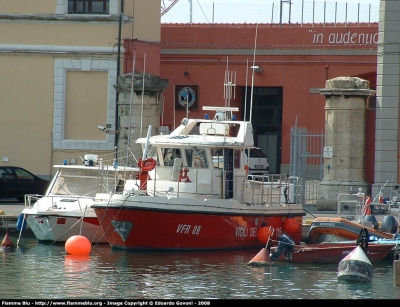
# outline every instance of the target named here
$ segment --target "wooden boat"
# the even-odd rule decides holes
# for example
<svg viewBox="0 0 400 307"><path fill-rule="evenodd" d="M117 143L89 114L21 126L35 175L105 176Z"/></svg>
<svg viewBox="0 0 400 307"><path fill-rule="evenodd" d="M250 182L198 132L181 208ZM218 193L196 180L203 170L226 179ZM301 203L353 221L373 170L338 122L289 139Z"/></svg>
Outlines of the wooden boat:
<svg viewBox="0 0 400 307"><path fill-rule="evenodd" d="M260 180L249 180L245 149L254 146L251 121L238 121L233 114L239 108L227 107L203 107L203 110L216 111L215 116L210 120L207 113L203 119L183 119L181 125L169 134L151 136L151 126L146 138L140 138L135 142L143 146L143 157L138 164L140 171L137 177L127 184L122 194L114 194L109 198L96 197L92 206L112 248L132 250L171 250L176 251L246 249L261 247L266 244L266 237L260 236L264 225L272 226L275 230L274 238L283 233L289 233L296 242L300 242L302 235L302 218L305 214L301 204L286 202L284 193L294 185L286 175L268 176L273 184L264 184L262 175Z"/></svg>
<svg viewBox="0 0 400 307"><path fill-rule="evenodd" d="M343 218L337 217L318 217L313 220L310 226L309 233L308 235L311 241L315 243L328 242L337 242L349 240L356 240L358 237L360 232L365 226L349 220ZM376 239L393 239L393 234L381 231L372 227L367 227L370 236L372 236Z"/></svg>
<svg viewBox="0 0 400 307"><path fill-rule="evenodd" d="M361 246L357 246L345 257L339 262L338 268L338 272L337 277L338 281L355 282L371 282L373 275L373 267L369 258L371 256L367 255Z"/></svg>

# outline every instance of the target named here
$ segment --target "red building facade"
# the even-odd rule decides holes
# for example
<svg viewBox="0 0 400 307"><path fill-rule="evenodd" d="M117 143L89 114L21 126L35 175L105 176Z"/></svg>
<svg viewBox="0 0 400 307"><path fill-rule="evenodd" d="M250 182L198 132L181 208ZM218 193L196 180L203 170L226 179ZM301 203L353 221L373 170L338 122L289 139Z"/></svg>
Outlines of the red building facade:
<svg viewBox="0 0 400 307"><path fill-rule="evenodd" d="M371 90L376 88L377 51L378 41L378 23L373 24L319 25L289 25L252 24L161 24L161 47L135 41L125 41L125 72L131 72L133 54L135 51L137 61L136 70L142 71L147 65L146 73L153 73L169 80L170 87L164 92L161 125L173 128L180 124L181 119L187 116L186 110L180 103L179 92L182 88L195 98L189 109L189 117L202 117L207 112L202 110L202 106L232 106L239 107L241 119L245 116L253 122L255 140L255 144L266 152L270 161L270 172L275 173L287 173L290 160L290 131L292 126L306 127L308 131L323 131L325 123L325 97L319 93L319 89L324 88L326 80L343 76L359 77L369 81ZM373 98L367 104L367 125L366 181L373 184L374 164L375 115ZM230 80L234 86L230 97L223 84ZM155 56L153 60L148 54L154 53L160 47L160 67Z"/></svg>

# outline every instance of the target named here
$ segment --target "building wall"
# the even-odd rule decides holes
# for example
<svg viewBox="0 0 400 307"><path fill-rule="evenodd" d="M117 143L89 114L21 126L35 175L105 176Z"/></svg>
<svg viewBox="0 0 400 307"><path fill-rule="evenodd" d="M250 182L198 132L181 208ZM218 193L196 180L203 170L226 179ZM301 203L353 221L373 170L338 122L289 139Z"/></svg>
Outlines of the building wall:
<svg viewBox="0 0 400 307"><path fill-rule="evenodd" d="M399 104L400 82L400 52L398 47L400 42L400 34L399 30L400 22L400 2L395 0L380 1L379 43L377 61L377 95L376 118L375 143L376 152L375 167L375 182L372 190L372 194L375 198L383 186L384 196L390 195L390 191L396 183L400 182L399 173L399 144L398 140L399 124Z"/></svg>
<svg viewBox="0 0 400 307"><path fill-rule="evenodd" d="M121 38L134 39L155 42L160 42L160 0L134 1L125 1L123 18L120 18L120 0L110 0L110 15L67 15L67 0L4 1L0 0L2 11L0 19L0 88L2 93L0 119L3 133L0 134L0 165L16 165L24 167L43 177L50 177L54 172L51 166L62 163L63 159L75 159L81 164L80 158L89 153L97 154L104 157L105 162L113 162L114 135L101 132L96 126L111 123L115 130L117 97L114 86L117 82L117 75L123 73L124 51L123 45L118 48L119 30L121 25ZM120 50L120 59L118 59L118 49ZM156 62L154 70L158 70Z"/></svg>
<svg viewBox="0 0 400 307"><path fill-rule="evenodd" d="M289 164L289 150L290 128L296 124L312 130L324 130L324 98L317 90L323 88L326 80L341 76L356 76L369 80L373 89L378 85L377 141L370 139L375 130L375 109L367 109L367 142L366 171L367 181L372 182L374 155L377 146L376 173L379 183L398 178L397 160L398 102L398 54L392 55L393 39L397 42L397 24L398 2L394 0L381 1L381 15L390 17L385 25L390 31L385 34L383 23L380 29L381 48L389 57L377 57L378 25L355 24L283 26L241 24L231 25L160 24L160 0L141 0L124 1L124 12L121 25L121 38L126 41L121 47L120 67L118 61L119 0L110 0L110 16L66 16L67 0L6 1L0 0L2 11L0 18L0 86L2 93L1 106L6 112L0 112L0 122L3 128L0 138L0 142L7 145L0 148L0 164L19 165L45 177L51 174L53 165L65 159L77 159L87 153L108 154L111 158L115 137L98 131L97 125L115 124L115 115L117 74L131 72L136 55L135 70L157 75L170 81L162 102L160 124L175 127L186 114L184 110L175 110L176 94L175 85L199 85L199 110L190 110L190 116L203 116L202 105L221 105L241 106L243 91L253 83L255 87L275 86L283 88L282 169ZM235 98L228 101L224 98L224 77L226 69L236 74ZM263 72L252 77L252 64L262 66ZM93 82L98 83L102 88L93 94ZM79 85L80 89L71 88L71 83ZM376 62L380 71L376 80ZM90 90L90 94L82 92L82 88ZM392 106L390 110L381 107L385 105ZM80 128L83 133L78 137ZM82 110L77 111L82 103ZM77 78L67 82L79 74Z"/></svg>
<svg viewBox="0 0 400 307"><path fill-rule="evenodd" d="M281 172L287 171L290 160L290 128L294 126L307 127L309 131L323 131L325 122L325 99L317 89L324 88L326 80L342 76L359 76L370 81L371 88L375 89L376 79L376 60L378 37L378 25L351 24L337 26L317 25L289 26L281 27L265 25L173 24L162 24L161 76L170 80L170 86L165 93L163 122L173 127L179 124L182 118L186 116L185 110L175 110L176 93L174 91L174 85L199 85L199 110L190 110L190 117L203 116L205 112L201 110L201 106L208 105L222 106L227 102L224 98L224 78L226 70L236 73L236 97L230 100L230 105L240 107L243 114L241 94L245 86L264 87L283 87L282 158ZM262 68L262 73L255 73L253 81L251 67L254 63ZM366 165L372 169L366 172L369 182L373 183L373 167ZM373 152L368 152L367 161L373 161ZM375 112L369 109L367 113ZM372 117L367 114L368 120Z"/></svg>

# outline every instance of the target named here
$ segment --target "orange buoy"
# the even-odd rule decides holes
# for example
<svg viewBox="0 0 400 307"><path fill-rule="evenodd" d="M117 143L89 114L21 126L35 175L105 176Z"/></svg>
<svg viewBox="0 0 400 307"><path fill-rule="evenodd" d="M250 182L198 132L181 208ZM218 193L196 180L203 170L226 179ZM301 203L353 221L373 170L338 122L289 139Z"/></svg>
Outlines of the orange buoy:
<svg viewBox="0 0 400 307"><path fill-rule="evenodd" d="M257 235L258 239L261 243L266 244L268 241L270 237L273 233L273 231L271 227L269 226L261 226L258 230Z"/></svg>
<svg viewBox="0 0 400 307"><path fill-rule="evenodd" d="M292 217L288 216L285 221L284 224L284 229L285 233L286 233L291 236L291 235L295 235L299 229L299 223L295 217Z"/></svg>
<svg viewBox="0 0 400 307"><path fill-rule="evenodd" d="M248 261L247 265L258 266L272 265L274 262L270 260L269 251L268 252L267 248L262 248L260 252L249 262Z"/></svg>
<svg viewBox="0 0 400 307"><path fill-rule="evenodd" d="M2 241L1 246L3 248L13 248L14 246L14 245L9 235L8 236L8 232L6 232L6 234Z"/></svg>
<svg viewBox="0 0 400 307"><path fill-rule="evenodd" d="M91 250L91 244L89 240L85 237L80 235L76 235L72 236L66 241L65 246L65 250L68 254L73 255L77 255L82 256L89 255L89 254Z"/></svg>

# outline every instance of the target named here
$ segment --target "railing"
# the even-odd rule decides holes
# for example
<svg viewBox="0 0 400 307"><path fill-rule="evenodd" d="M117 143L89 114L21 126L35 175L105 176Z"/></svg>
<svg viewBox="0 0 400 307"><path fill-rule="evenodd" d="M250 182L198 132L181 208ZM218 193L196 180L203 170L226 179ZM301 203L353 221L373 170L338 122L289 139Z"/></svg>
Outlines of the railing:
<svg viewBox="0 0 400 307"><path fill-rule="evenodd" d="M363 193L359 194L355 194L339 193L337 203L337 216L340 217L345 218L349 220L356 220L363 223L362 214L362 208L365 200L364 199L365 195Z"/></svg>
<svg viewBox="0 0 400 307"><path fill-rule="evenodd" d="M269 203L274 204L278 203L287 204L292 204L301 202L301 186L298 177L290 177L285 174L270 174L268 175L252 175L248 176L247 184L252 184L252 190L251 188L252 198L252 203L257 203L260 198L262 203Z"/></svg>
<svg viewBox="0 0 400 307"><path fill-rule="evenodd" d="M301 185L298 177L290 177L285 174L253 175L247 177L243 171L238 172L236 170L233 177L227 172L221 170L215 169L211 172L209 170L193 169L190 170L190 181L182 180L171 180L170 176L163 178L154 178L148 181L146 190L137 190L140 185L136 180L132 180L125 190L125 194L132 194L149 195L168 198L184 198L207 199L235 199L242 203L250 204L289 204L300 203L302 199L301 192Z"/></svg>
<svg viewBox="0 0 400 307"><path fill-rule="evenodd" d="M331 1L290 0L281 0L265 3L258 1L243 1L240 3L220 3L216 1L212 3L204 4L198 1L182 1L175 4L161 19L162 23L216 23L220 24L233 23L263 24L267 23L274 24L278 26L297 26L305 24L343 24L354 23L358 24L362 23L367 24L379 22L379 2L375 5L360 0L359 3L354 3Z"/></svg>

